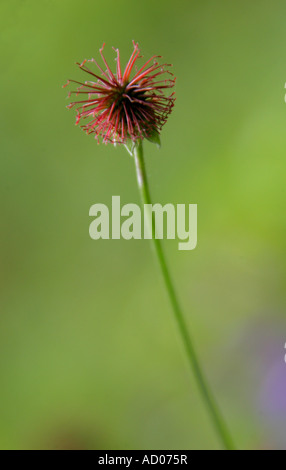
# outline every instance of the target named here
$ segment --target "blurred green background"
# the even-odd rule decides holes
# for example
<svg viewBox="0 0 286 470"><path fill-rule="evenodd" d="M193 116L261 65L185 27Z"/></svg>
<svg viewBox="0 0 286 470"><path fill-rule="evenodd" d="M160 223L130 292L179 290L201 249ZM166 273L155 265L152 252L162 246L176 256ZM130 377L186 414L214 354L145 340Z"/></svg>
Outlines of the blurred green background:
<svg viewBox="0 0 286 470"><path fill-rule="evenodd" d="M242 449L286 449L285 278L285 238L286 106L284 100L284 84L286 80L285 27L286 5L284 1L191 1L149 0L138 3L128 0L103 2L64 0L0 0L1 71L1 149L0 170L1 214L0 249L1 306L0 329L0 449L216 449L220 447L188 367L163 285L148 241L94 240L89 239L89 206L100 201L110 206L112 195L120 195L122 203L139 202L133 162L123 147L101 146L74 126L75 114L65 108L67 91L61 88L68 78L84 79L74 62L97 56L103 41L107 57L115 66L112 46L120 48L123 63L132 51L132 39L138 40L145 58L158 53L175 66L177 103L162 133L162 150L146 143L146 161L154 202L198 203L198 246L193 252L178 251L176 241L163 242L189 325L210 382L238 445Z"/></svg>

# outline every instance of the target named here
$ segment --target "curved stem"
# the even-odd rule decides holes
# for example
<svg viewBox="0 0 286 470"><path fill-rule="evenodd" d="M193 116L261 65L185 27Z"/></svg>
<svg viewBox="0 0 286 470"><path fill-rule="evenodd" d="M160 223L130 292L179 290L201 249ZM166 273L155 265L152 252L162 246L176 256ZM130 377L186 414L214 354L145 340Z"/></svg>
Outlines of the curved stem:
<svg viewBox="0 0 286 470"><path fill-rule="evenodd" d="M224 446L228 450L234 450L234 446L231 438L223 418L208 386L202 370L191 338L173 285L164 254L160 240L155 235L155 219L153 211L150 215L150 220L152 227L152 238L155 250L160 266L171 303L179 331L187 353L188 360L196 379L201 395L204 400L213 421L216 430ZM137 178L143 204L152 204L150 194L145 167L143 152L143 146L141 141L136 145L134 151L134 155L136 167Z"/></svg>

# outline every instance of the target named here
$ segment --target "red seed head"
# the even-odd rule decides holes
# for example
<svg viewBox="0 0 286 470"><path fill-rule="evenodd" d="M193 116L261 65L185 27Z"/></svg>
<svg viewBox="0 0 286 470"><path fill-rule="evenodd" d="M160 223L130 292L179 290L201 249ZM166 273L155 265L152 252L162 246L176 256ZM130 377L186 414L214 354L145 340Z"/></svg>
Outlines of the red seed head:
<svg viewBox="0 0 286 470"><path fill-rule="evenodd" d="M150 138L155 134L160 132L168 117L174 105L174 92L166 97L165 92L175 86L175 79L173 75L167 68L170 64L159 65L157 60L160 56L153 56L138 70L135 64L140 57L140 51L137 43L133 42L134 49L123 73L121 69L119 49L116 50L116 74L112 72L103 54L104 45L100 50L100 54L105 66L106 71L93 59L76 65L91 76L90 80L81 83L70 79L65 86L72 82L80 85L77 90L69 93L69 97L73 94L85 96L86 100L69 103L68 109L78 105L76 124L85 120L89 121L80 126L89 134L93 134L97 141L101 137L103 142L126 143L130 138L134 143L138 139ZM100 71L97 75L85 65L88 61L94 63ZM168 78L162 79L163 74L169 74Z"/></svg>

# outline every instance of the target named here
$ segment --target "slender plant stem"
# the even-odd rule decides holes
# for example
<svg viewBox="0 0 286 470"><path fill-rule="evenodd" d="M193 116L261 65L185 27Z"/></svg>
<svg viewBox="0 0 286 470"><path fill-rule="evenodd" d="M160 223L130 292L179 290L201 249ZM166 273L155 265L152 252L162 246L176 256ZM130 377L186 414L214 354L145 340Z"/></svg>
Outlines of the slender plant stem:
<svg viewBox="0 0 286 470"><path fill-rule="evenodd" d="M160 266L173 310L180 334L186 350L189 363L197 381L198 387L210 414L217 432L224 446L228 450L234 450L234 445L223 418L213 397L203 373L190 335L174 288L161 244L160 239L156 238L155 218L153 212L150 216L152 227L152 238L155 250ZM143 152L143 147L141 139L134 149L134 155L136 167L137 178L143 204L152 204L150 194L145 167Z"/></svg>

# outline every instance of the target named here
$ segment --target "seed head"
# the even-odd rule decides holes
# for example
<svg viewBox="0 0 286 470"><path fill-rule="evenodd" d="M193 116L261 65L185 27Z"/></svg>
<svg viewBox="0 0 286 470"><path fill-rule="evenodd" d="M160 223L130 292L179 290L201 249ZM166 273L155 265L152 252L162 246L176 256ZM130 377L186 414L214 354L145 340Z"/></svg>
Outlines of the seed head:
<svg viewBox="0 0 286 470"><path fill-rule="evenodd" d="M157 60L161 56L152 56L139 70L136 65L137 60L141 58L138 43L133 42L133 51L124 71L121 70L119 49L116 49L116 73L112 72L103 54L104 45L99 51L104 65L104 69L93 59L77 63L79 68L90 75L90 79L83 83L68 79L66 86L71 82L79 84L78 90L69 92L69 98L73 93L77 96L81 95L86 98L82 101L70 102L68 109L78 105L76 123L84 122L81 127L88 134L93 134L97 141L117 143L125 144L130 140L134 143L139 139L151 139L159 134L169 115L174 105L174 92L167 97L165 93L170 89L174 87L175 79L172 73L167 69L172 65L168 64L160 65ZM90 62L95 64L98 70L96 74L85 65ZM168 78L163 79L162 76L168 74Z"/></svg>

